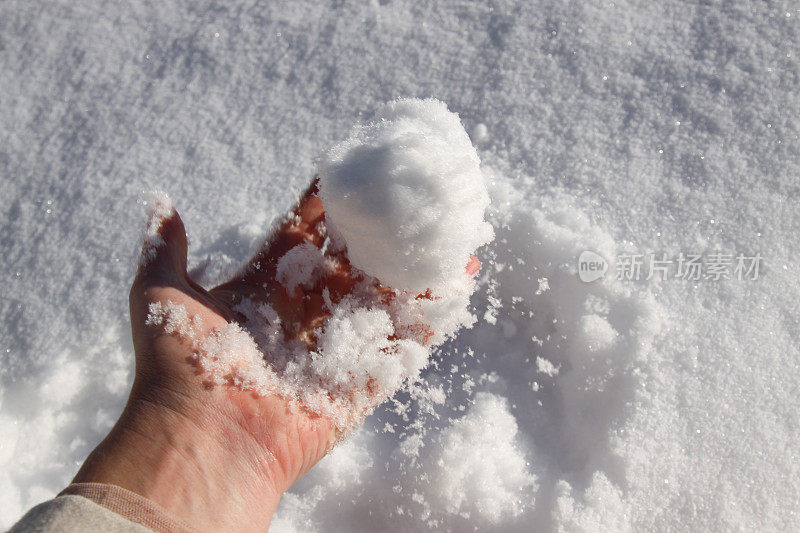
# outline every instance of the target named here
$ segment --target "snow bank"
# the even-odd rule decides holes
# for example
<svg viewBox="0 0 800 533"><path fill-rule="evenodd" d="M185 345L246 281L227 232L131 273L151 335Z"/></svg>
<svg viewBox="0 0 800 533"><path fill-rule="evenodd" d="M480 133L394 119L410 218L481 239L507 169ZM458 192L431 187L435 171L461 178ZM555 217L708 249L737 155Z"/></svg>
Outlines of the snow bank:
<svg viewBox="0 0 800 533"><path fill-rule="evenodd" d="M379 279L383 284L399 289L421 292L447 284L462 272L473 252L492 238L492 228L483 218L489 202L476 151L457 115L449 111L444 103L436 100L398 99L379 108L371 122L354 128L348 139L335 146L319 158L320 195L326 208L326 219L346 241L349 259L354 266Z"/></svg>

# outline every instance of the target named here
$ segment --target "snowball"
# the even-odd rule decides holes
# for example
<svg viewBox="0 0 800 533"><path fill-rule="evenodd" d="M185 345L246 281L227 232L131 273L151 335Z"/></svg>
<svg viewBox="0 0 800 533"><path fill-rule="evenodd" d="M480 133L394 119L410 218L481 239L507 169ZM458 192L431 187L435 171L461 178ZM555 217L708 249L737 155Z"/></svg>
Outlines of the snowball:
<svg viewBox="0 0 800 533"><path fill-rule="evenodd" d="M320 195L326 208L326 219L346 241L350 263L392 288L420 292L443 285L462 274L473 251L493 238L492 228L484 219L484 210L489 206L489 198L480 169L478 156L457 115L449 111L444 103L436 100L398 99L379 108L372 122L354 128L349 138L333 147L319 159Z"/></svg>

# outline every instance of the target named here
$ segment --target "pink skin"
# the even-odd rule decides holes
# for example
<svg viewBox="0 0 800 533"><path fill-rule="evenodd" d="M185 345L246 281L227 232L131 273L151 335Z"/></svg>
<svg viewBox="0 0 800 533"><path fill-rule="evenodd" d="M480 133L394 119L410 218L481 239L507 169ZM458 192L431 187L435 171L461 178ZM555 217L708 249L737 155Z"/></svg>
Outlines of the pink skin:
<svg viewBox="0 0 800 533"><path fill-rule="evenodd" d="M475 276L480 268L481 264L477 257L471 254L469 262L466 267L466 273L470 276Z"/></svg>
<svg viewBox="0 0 800 533"><path fill-rule="evenodd" d="M295 245L308 241L320 247L324 239L317 224L325 215L314 182L302 198L284 224L271 235L239 276L207 292L187 275L187 243L183 223L176 212L162 224L160 233L166 244L158 249L156 258L138 272L130 293L130 311L136 362L135 378L126 408L111 432L86 460L73 482L95 482L115 484L149 498L199 531L265 531L283 493L328 452L337 437L333 422L314 414L290 408L288 401L280 396L259 396L230 387L209 387L195 365L190 364L193 348L186 342L157 328L144 326L149 304L169 301L186 306L190 316L201 317L207 332L237 318L232 306L245 297L269 302L285 322L299 325L287 333L314 345L313 331L329 316L322 305L321 291L326 286L335 300L347 295L357 280L344 253L340 254L340 267L311 289L290 296L275 280L276 260ZM474 277L481 264L473 255L465 271ZM391 295L391 289L379 288Z"/></svg>

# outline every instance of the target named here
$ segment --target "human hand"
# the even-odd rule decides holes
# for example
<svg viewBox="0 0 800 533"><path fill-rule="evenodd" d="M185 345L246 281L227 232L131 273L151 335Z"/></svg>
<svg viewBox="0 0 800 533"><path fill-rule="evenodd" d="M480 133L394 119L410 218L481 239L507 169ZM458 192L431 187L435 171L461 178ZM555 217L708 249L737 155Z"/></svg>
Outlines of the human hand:
<svg viewBox="0 0 800 533"><path fill-rule="evenodd" d="M335 301L347 295L360 278L350 267L344 250L338 253L335 268L329 269L312 288L295 288L290 294L276 279L278 259L295 246L308 241L319 248L325 240L321 224L325 212L314 184L242 271L231 280L207 292L187 275L187 242L183 222L173 209L156 228L163 242L138 272L130 293L130 310L136 361L135 380L126 409L114 429L81 468L74 482L98 482L115 484L149 498L199 530L265 530L283 492L325 455L337 438L335 425L327 418L293 407L288 399L275 395L261 396L229 386L210 387L198 367L191 363L195 347L179 336L145 325L150 304L171 302L185 307L188 315L202 320L203 335L232 321L243 321L234 309L243 299L269 303L286 326L285 335L314 347L313 331L328 317L322 293L325 288ZM466 270L473 275L480 264L473 258ZM390 288L377 287L390 296Z"/></svg>

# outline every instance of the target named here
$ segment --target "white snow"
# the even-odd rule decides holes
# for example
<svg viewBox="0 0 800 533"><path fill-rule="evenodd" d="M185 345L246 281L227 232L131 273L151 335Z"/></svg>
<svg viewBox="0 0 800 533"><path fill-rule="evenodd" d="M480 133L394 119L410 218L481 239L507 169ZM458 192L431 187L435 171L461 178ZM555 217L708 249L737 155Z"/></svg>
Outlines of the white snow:
<svg viewBox="0 0 800 533"><path fill-rule="evenodd" d="M294 295L298 286L307 286L315 282L315 276L324 266L324 257L320 249L309 242L305 242L294 247L281 257L278 262L276 272L276 278L286 289L290 295Z"/></svg>
<svg viewBox="0 0 800 533"><path fill-rule="evenodd" d="M354 121L369 124L378 105L399 97L437 98L457 114L474 141L491 199L489 216L497 238L478 253L483 264L471 302L477 322L434 353L419 387L444 391L443 404L402 392L378 408L361 429L299 482L281 503L272 531L419 531L429 529L508 531L799 530L800 318L797 258L800 254L800 125L800 10L788 3L650 1L461 3L432 1L219 3L200 1L130 2L99 10L94 2L71 0L40 6L17 2L0 3L0 173L3 177L0 248L0 528L10 526L28 507L59 492L121 412L133 376L126 296L136 265L142 214L135 204L141 190L169 190L190 233L189 265L210 286L237 268L312 179L317 154L345 137ZM601 280L584 285L575 274L577 256L588 249L613 262L618 253L761 253L765 261L758 281L615 280L615 263ZM520 497L494 506L480 485L482 465L464 462L471 451L465 440L506 451L517 476L490 486ZM492 412L492 430L467 439L475 413ZM537 372L537 356L560 368L553 376ZM441 491L458 479L452 504L442 502ZM504 472L503 458L492 457L486 468ZM244 329L258 345L271 337Z"/></svg>
<svg viewBox="0 0 800 533"><path fill-rule="evenodd" d="M557 375L559 370L553 363L546 359L540 356L536 356L536 367L538 372L546 375L552 377Z"/></svg>
<svg viewBox="0 0 800 533"><path fill-rule="evenodd" d="M478 392L475 397L475 403L464 416L455 420L436 435L427 459L426 469L432 487L430 493L435 496L429 503L435 509L444 511L443 516L460 515L483 527L489 524L501 524L503 520L520 515L525 509L533 506L536 489L535 476L529 473L524 452L517 440L518 427L514 416L509 412L506 399L486 392Z"/></svg>
<svg viewBox="0 0 800 533"><path fill-rule="evenodd" d="M492 239L492 227L483 219L489 198L479 166L480 160L457 115L448 111L446 104L434 99L399 99L381 106L369 123L356 127L347 139L329 150L319 160L320 194L326 209L326 222L344 238L351 263L388 286L398 289L421 292L445 286L463 272L473 251Z"/></svg>
<svg viewBox="0 0 800 533"><path fill-rule="evenodd" d="M489 134L488 129L486 125L482 123L477 123L472 131L471 139L475 144L480 145L487 143L489 140Z"/></svg>

